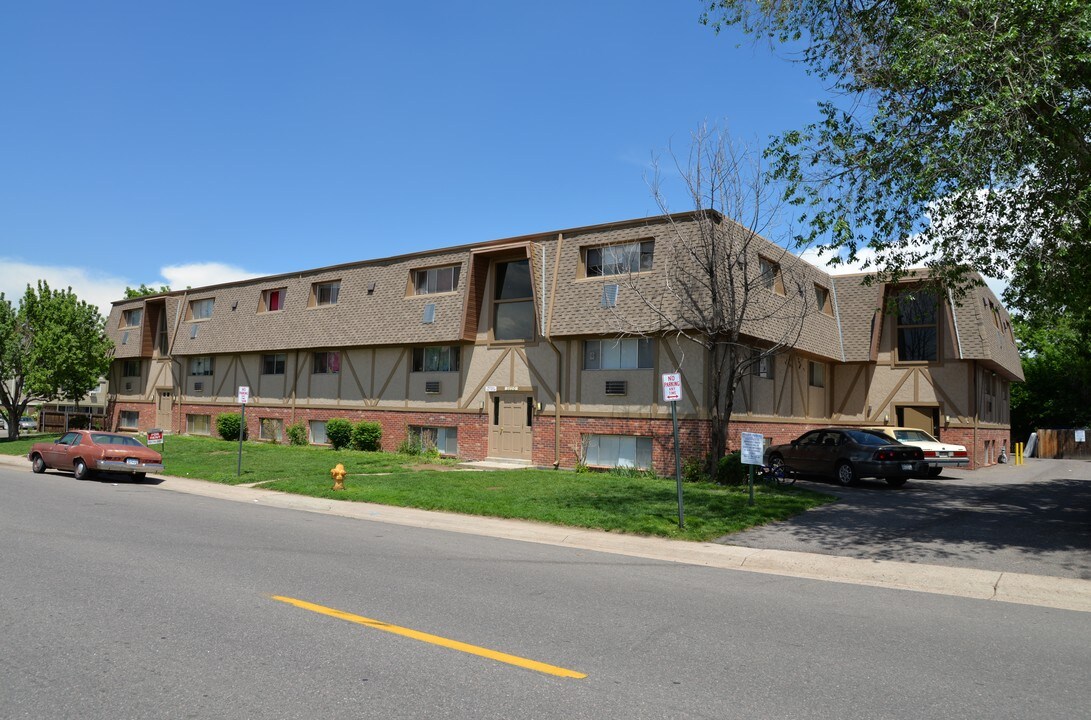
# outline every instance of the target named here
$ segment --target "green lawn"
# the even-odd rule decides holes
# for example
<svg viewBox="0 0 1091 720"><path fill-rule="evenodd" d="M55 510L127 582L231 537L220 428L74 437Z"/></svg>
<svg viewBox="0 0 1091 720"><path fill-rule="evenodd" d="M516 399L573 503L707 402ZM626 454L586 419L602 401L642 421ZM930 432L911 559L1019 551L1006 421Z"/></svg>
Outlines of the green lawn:
<svg viewBox="0 0 1091 720"><path fill-rule="evenodd" d="M578 473L562 470L465 471L421 466L416 458L388 453L336 452L327 448L286 446L248 442L243 444L242 475L237 478L238 444L211 438L168 436L163 449L168 474L230 484L261 482L263 488L318 497L497 517L527 519L547 523L698 541L705 541L750 527L785 518L833 499L829 496L793 488L757 488L755 505L749 507L747 489L688 482L684 487L686 529L677 528L677 494L674 479L634 477L611 473ZM37 438L0 442L0 454L23 455ZM333 491L329 469L341 462L348 472L344 491Z"/></svg>

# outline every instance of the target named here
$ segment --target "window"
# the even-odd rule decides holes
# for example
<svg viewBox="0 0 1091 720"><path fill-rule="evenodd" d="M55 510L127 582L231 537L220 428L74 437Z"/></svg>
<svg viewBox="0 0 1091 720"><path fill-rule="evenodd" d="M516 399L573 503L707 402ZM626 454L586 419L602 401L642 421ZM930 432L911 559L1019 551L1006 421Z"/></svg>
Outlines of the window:
<svg viewBox="0 0 1091 720"><path fill-rule="evenodd" d="M758 377L768 379L773 379L775 370L775 356L769 355L760 355L760 351L755 351L759 356L756 365L755 373Z"/></svg>
<svg viewBox="0 0 1091 720"><path fill-rule="evenodd" d="M533 289L530 274L529 260L513 261L496 264L495 281L493 327L495 340L520 340L533 339L535 335L534 324Z"/></svg>
<svg viewBox="0 0 1091 720"><path fill-rule="evenodd" d="M123 361L122 368L122 377L141 377L141 359L128 359Z"/></svg>
<svg viewBox="0 0 1091 720"><path fill-rule="evenodd" d="M286 354L267 354L262 356L262 375L283 375L285 371Z"/></svg>
<svg viewBox="0 0 1091 720"><path fill-rule="evenodd" d="M652 439L648 437L609 435L585 435L584 439L586 443L585 463L590 466L605 467L630 467L646 469L651 467L652 455Z"/></svg>
<svg viewBox="0 0 1091 720"><path fill-rule="evenodd" d="M424 306L422 318L422 324L433 324L435 321L435 303L428 303Z"/></svg>
<svg viewBox="0 0 1091 720"><path fill-rule="evenodd" d="M313 301L313 306L319 306L333 305L338 304L340 284L340 280L318 283L312 285Z"/></svg>
<svg viewBox="0 0 1091 720"><path fill-rule="evenodd" d="M409 431L411 441L419 442L423 452L434 448L442 455L457 455L458 451L457 442L457 427L424 427L410 426Z"/></svg>
<svg viewBox="0 0 1091 720"><path fill-rule="evenodd" d="M449 266L451 267L433 268L413 271L414 292L418 295L451 292L457 289L460 271L460 266Z"/></svg>
<svg viewBox="0 0 1091 720"><path fill-rule="evenodd" d="M261 418L259 421L259 438L263 440L269 440L279 442L283 441L283 420L278 418Z"/></svg>
<svg viewBox="0 0 1091 720"><path fill-rule="evenodd" d="M761 280L765 288L777 294L781 295L785 294L781 272L780 265L776 262L764 257L759 256L759 271Z"/></svg>
<svg viewBox="0 0 1091 720"><path fill-rule="evenodd" d="M139 424L139 411L121 411L119 415L119 428L124 429L137 429Z"/></svg>
<svg viewBox="0 0 1091 720"><path fill-rule="evenodd" d="M191 301L190 306L190 319L195 320L200 320L212 318L214 303L214 298L207 298L205 299Z"/></svg>
<svg viewBox="0 0 1091 720"><path fill-rule="evenodd" d="M414 348L412 368L413 372L452 372L460 370L460 346L436 346L432 347Z"/></svg>
<svg viewBox="0 0 1091 720"><path fill-rule="evenodd" d="M584 368L592 370L642 369L653 367L653 340L648 338L621 338L623 339L591 340L585 341Z"/></svg>
<svg viewBox="0 0 1091 720"><path fill-rule="evenodd" d="M654 247L654 240L626 244L587 248L585 255L586 277L598 277L625 274L651 270L653 265Z"/></svg>
<svg viewBox="0 0 1091 720"><path fill-rule="evenodd" d="M186 414L186 430L187 434L202 435L211 435L211 415L202 415Z"/></svg>
<svg viewBox="0 0 1091 720"><path fill-rule="evenodd" d="M607 284L603 286L603 291L600 303L601 307L606 308L616 307L619 289L619 285L615 284Z"/></svg>
<svg viewBox="0 0 1091 720"><path fill-rule="evenodd" d="M809 384L811 387L824 388L825 384L825 364L819 362L809 361Z"/></svg>
<svg viewBox="0 0 1091 720"><path fill-rule="evenodd" d="M328 439L326 433L326 421L319 421L313 420L309 422L310 438L310 442L313 444L328 444Z"/></svg>
<svg viewBox="0 0 1091 720"><path fill-rule="evenodd" d="M937 360L938 320L938 298L933 291L926 289L918 289L902 292L896 297L897 314L898 360L902 362L924 362Z"/></svg>
<svg viewBox="0 0 1091 720"><path fill-rule="evenodd" d="M191 358L189 364L189 374L192 376L209 376L213 375L213 359L209 356L201 356Z"/></svg>
<svg viewBox="0 0 1091 720"><path fill-rule="evenodd" d="M340 365L340 353L336 351L314 352L312 374L335 374L339 373Z"/></svg>
<svg viewBox="0 0 1091 720"><path fill-rule="evenodd" d="M142 308L123 310L121 327L136 327L141 324L143 311Z"/></svg>
<svg viewBox="0 0 1091 720"><path fill-rule="evenodd" d="M259 312L275 312L283 309L286 296L286 288L278 288L263 291L262 296L262 301L259 307Z"/></svg>
<svg viewBox="0 0 1091 720"><path fill-rule="evenodd" d="M817 284L814 285L815 291L816 307L821 312L828 315L832 315L832 304L829 290Z"/></svg>

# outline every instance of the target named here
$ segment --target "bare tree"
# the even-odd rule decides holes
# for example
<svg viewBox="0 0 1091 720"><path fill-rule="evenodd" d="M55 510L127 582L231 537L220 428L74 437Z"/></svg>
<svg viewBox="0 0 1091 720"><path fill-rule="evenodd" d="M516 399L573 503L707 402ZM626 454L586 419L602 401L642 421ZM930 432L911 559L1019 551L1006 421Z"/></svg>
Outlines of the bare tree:
<svg viewBox="0 0 1091 720"><path fill-rule="evenodd" d="M684 161L672 154L674 166L695 212L672 216L658 163L652 185L653 194L669 225L667 242L657 242L656 265L663 264L664 282L652 286L630 273L627 283L658 321L660 336L686 339L704 350L708 411L711 433L710 472L728 450L728 430L741 380L777 354L798 344L808 311L813 308L806 265L762 234L776 232L790 238L792 229L779 225L782 191L769 183L757 151L734 143L725 131L702 126L692 136L689 152Z"/></svg>

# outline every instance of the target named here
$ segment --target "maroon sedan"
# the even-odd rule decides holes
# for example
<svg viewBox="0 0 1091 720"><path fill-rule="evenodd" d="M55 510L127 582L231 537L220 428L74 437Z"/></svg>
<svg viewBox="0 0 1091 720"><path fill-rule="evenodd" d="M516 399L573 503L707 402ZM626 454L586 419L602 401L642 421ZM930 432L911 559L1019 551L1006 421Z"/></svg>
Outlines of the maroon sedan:
<svg viewBox="0 0 1091 720"><path fill-rule="evenodd" d="M33 445L28 453L33 472L42 473L48 468L72 471L77 479L85 479L96 471L123 473L128 474L137 479L143 479L148 472L158 473L163 471L162 457L159 453L149 449L132 436L120 434L85 430L70 431L54 442L40 442Z"/></svg>

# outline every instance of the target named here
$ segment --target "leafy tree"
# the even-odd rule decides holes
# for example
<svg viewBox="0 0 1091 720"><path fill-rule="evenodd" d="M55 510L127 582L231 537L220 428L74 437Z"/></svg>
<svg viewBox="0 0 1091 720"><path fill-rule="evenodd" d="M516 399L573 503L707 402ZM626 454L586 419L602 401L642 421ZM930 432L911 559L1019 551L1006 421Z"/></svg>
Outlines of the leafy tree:
<svg viewBox="0 0 1091 720"><path fill-rule="evenodd" d="M126 286L124 294L124 299L130 299L142 297L150 295L170 293L171 289L168 285L162 285L158 290L143 283L137 288Z"/></svg>
<svg viewBox="0 0 1091 720"><path fill-rule="evenodd" d="M662 288L647 284L639 274L629 274L627 283L641 301L641 311L650 309L664 335L683 338L704 349L708 409L711 447L705 472L715 478L718 462L727 452L730 420L739 386L746 377L798 342L814 291L798 265L785 249L761 236L775 226L780 212L780 189L767 183L759 157L748 147L733 142L726 131L702 126L693 134L687 159L675 158L674 169L695 214L694 221L675 219L667 205L662 177L657 167L652 192L669 226L662 249L657 241L655 264L664 268ZM627 335L639 331L643 325L617 314L618 329Z"/></svg>
<svg viewBox="0 0 1091 720"><path fill-rule="evenodd" d="M1024 438L1039 428L1060 427L1082 427L1091 424L1091 386L1087 381L1091 376L1091 339L1071 317L1059 316L1041 320L1014 319L1013 326L1020 343L1025 383L1012 386L1011 406L1013 435L1017 438Z"/></svg>
<svg viewBox="0 0 1091 720"><path fill-rule="evenodd" d="M52 290L45 281L38 281L36 290L29 285L17 309L0 292L0 403L7 415L13 438L18 436L18 421L30 403L66 399L77 402L95 388L108 369L114 345L105 335L105 321L96 307L77 298L70 288L65 291Z"/></svg>
<svg viewBox="0 0 1091 720"><path fill-rule="evenodd" d="M775 139L769 150L775 174L791 184L790 196L809 225L803 240L819 240L853 260L866 249L874 253L873 269L895 276L913 265L928 265L940 279L956 290L966 288L968 268L993 276L1014 275L1006 300L1019 311L1083 312L1091 305L1091 231L1091 4L1084 0L867 0L706 0L702 21L718 29L730 25L788 48L808 70L829 83L839 102L820 102L821 120Z"/></svg>

